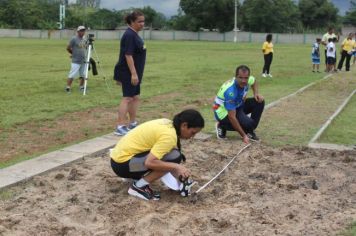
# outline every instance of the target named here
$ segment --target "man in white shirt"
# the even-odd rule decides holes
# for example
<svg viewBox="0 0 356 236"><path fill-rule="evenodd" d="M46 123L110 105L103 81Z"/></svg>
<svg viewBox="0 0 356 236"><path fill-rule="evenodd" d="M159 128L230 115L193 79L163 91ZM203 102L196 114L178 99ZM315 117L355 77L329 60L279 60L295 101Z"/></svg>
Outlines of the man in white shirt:
<svg viewBox="0 0 356 236"><path fill-rule="evenodd" d="M328 32L323 35L321 45L322 43L325 47L325 59L326 71L327 69L327 51L326 47L329 41L328 41L331 37L331 39L336 38L337 38L337 40L336 42L340 41L339 40L339 35L337 35L334 33L334 29L331 27L329 27L328 30ZM336 56L335 58L335 64L336 62Z"/></svg>

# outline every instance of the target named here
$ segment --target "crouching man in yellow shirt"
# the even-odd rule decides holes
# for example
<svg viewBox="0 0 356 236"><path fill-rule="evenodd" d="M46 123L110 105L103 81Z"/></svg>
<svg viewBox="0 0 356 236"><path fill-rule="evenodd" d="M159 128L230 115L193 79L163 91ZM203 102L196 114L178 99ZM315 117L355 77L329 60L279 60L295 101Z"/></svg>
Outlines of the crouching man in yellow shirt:
<svg viewBox="0 0 356 236"><path fill-rule="evenodd" d="M197 111L192 109L187 109L174 116L173 121L166 119L159 119L146 122L140 125L131 131L119 141L111 153L111 165L114 172L119 176L125 178L130 178L134 180L128 191L129 194L147 200L160 200L160 194L154 191L150 188L149 184L160 178L169 172L177 178L186 179L190 177L190 171L179 163L186 158L180 153L180 139L187 139L191 138L201 130L204 126L204 120L201 114Z"/></svg>

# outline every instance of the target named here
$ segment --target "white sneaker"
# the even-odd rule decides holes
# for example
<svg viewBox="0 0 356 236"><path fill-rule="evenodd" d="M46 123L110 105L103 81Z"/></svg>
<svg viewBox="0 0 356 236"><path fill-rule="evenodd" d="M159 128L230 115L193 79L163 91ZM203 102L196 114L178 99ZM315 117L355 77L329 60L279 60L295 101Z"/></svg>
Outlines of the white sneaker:
<svg viewBox="0 0 356 236"><path fill-rule="evenodd" d="M273 76L271 74L267 74L268 77L272 78Z"/></svg>
<svg viewBox="0 0 356 236"><path fill-rule="evenodd" d="M262 77L266 78L266 74L264 73L263 72Z"/></svg>

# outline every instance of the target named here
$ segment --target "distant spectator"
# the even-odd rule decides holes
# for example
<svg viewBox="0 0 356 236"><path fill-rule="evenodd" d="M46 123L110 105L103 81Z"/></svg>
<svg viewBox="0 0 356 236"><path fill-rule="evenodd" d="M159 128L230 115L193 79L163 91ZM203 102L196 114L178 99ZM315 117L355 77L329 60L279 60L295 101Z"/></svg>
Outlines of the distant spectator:
<svg viewBox="0 0 356 236"><path fill-rule="evenodd" d="M353 38L353 33L349 33L348 37L344 39L341 45L341 58L338 64L338 70L342 71L341 70L345 59L346 57L346 61L345 68L346 66L346 71L349 71L350 69L350 62L352 55L355 42Z"/></svg>
<svg viewBox="0 0 356 236"><path fill-rule="evenodd" d="M65 89L67 93L71 93L71 86L75 76L79 74L80 84L80 90L82 91L84 88L85 65L86 43L84 37L86 29L84 26L79 26L77 29L77 35L75 36L70 40L68 45L66 49L71 55L71 68L68 77L66 89Z"/></svg>
<svg viewBox="0 0 356 236"><path fill-rule="evenodd" d="M336 38L329 38L328 41L327 48L326 46L327 52L327 72L333 72L335 67L336 48L334 41L336 41Z"/></svg>
<svg viewBox="0 0 356 236"><path fill-rule="evenodd" d="M320 46L321 40L320 38L316 38L316 42L313 45L311 57L312 57L312 72L315 72L315 68L317 72L320 73L319 69L320 61Z"/></svg>
<svg viewBox="0 0 356 236"><path fill-rule="evenodd" d="M272 75L270 73L270 68L273 58L273 47L272 38L272 34L267 34L266 39L267 40L263 43L262 50L264 57L264 65L262 73L263 78L264 77L272 77Z"/></svg>
<svg viewBox="0 0 356 236"><path fill-rule="evenodd" d="M324 71L327 71L327 51L326 47L328 43L330 38L332 39L333 38L337 38L337 43L339 40L339 35L336 35L334 32L334 28L330 27L329 26L328 32L323 35L321 43L325 46L325 62L326 70ZM336 61L336 56L335 58L335 63Z"/></svg>

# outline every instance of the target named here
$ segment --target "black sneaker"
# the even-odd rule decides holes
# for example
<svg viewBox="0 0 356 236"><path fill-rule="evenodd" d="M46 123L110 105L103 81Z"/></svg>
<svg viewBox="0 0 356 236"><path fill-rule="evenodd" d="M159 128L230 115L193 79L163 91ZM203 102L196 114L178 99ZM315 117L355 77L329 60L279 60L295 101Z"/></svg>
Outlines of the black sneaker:
<svg viewBox="0 0 356 236"><path fill-rule="evenodd" d="M194 181L188 178L187 180L181 181L182 183L180 187L180 190L179 191L181 196L185 197L189 197L187 196L191 195L191 188L195 183Z"/></svg>
<svg viewBox="0 0 356 236"><path fill-rule="evenodd" d="M161 198L160 193L152 190L149 185L145 186L149 189L147 190L150 191L153 197L152 196L152 200L160 200Z"/></svg>
<svg viewBox="0 0 356 236"><path fill-rule="evenodd" d="M220 126L219 122L218 121L215 125L216 132L217 138L218 139L226 139L226 130L221 127Z"/></svg>
<svg viewBox="0 0 356 236"><path fill-rule="evenodd" d="M251 141L259 142L258 141L260 140L256 134L252 131L253 132L248 133L247 135Z"/></svg>
<svg viewBox="0 0 356 236"><path fill-rule="evenodd" d="M67 87L66 86L65 90L67 93L71 93L71 88Z"/></svg>
<svg viewBox="0 0 356 236"><path fill-rule="evenodd" d="M160 200L156 198L155 199L152 189L147 185L140 188L135 185L135 182L133 182L130 187L128 191L128 192L130 195L138 197L145 200Z"/></svg>

